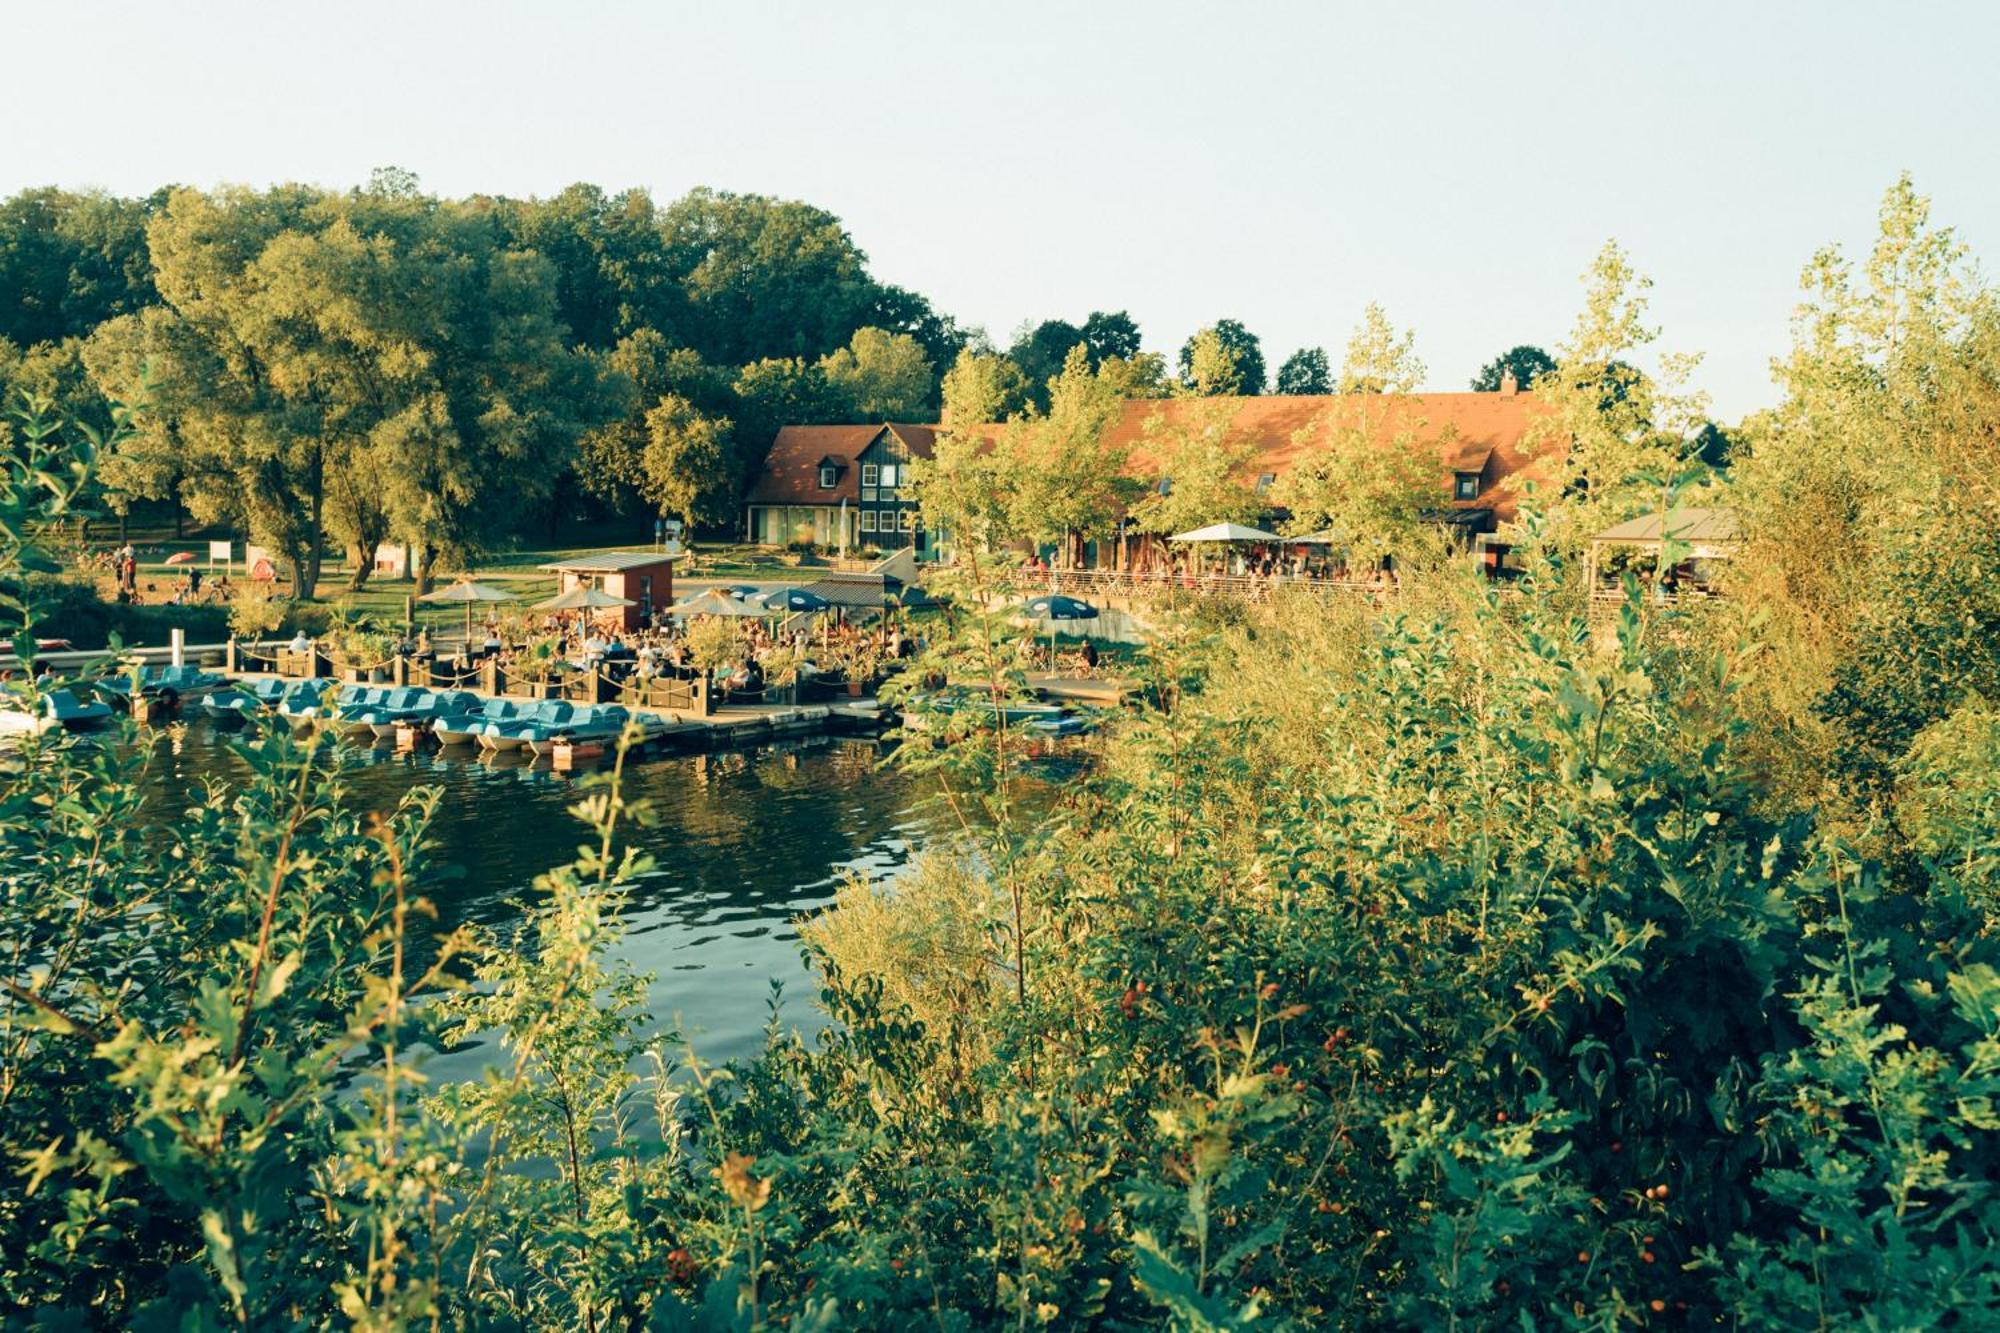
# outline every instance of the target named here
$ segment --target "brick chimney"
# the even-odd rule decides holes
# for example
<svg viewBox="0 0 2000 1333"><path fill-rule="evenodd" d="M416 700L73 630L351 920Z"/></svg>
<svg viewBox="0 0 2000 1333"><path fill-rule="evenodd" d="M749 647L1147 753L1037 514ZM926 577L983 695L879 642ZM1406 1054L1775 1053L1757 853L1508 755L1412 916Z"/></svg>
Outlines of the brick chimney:
<svg viewBox="0 0 2000 1333"><path fill-rule="evenodd" d="M1512 369L1504 369L1500 381L1499 392L1502 397L1514 397L1518 392L1518 382Z"/></svg>

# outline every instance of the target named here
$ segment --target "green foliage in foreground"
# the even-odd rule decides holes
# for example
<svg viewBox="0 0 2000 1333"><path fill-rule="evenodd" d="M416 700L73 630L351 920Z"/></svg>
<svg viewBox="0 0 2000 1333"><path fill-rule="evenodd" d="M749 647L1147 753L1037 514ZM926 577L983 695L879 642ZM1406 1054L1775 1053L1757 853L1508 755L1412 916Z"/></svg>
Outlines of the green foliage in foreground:
<svg viewBox="0 0 2000 1333"><path fill-rule="evenodd" d="M243 743L248 777L161 821L143 732L103 748L33 740L7 752L0 787L0 1303L8 1321L62 1327L1006 1328L1989 1327L2000 1321L1999 755L1989 707L1933 705L1860 834L1780 797L1765 770L1750 653L1717 618L1652 612L1635 593L1607 636L1571 617L1562 570L1543 561L1519 599L1449 574L1408 583L1398 605L1290 603L1158 637L1139 708L1103 744L1090 774L1032 800L1025 740L962 706L910 740L902 755L962 816L962 830L894 891L856 884L809 932L834 1027L811 1043L775 1031L756 1062L710 1070L643 1021L644 981L611 964L624 883L647 868L619 832L649 818L607 778L575 808L594 834L573 864L538 879L515 932L436 933L426 908L428 794L365 813L343 799L337 751L272 732ZM13 629L32 619L22 542L79 490L88 462L16 451L0 479L0 609ZM958 610L922 664L1010 698L1024 645L1005 617ZM504 1058L479 1081L433 1086L422 1054L482 1034ZM1909 699L1941 699L1937 680L1910 679Z"/></svg>

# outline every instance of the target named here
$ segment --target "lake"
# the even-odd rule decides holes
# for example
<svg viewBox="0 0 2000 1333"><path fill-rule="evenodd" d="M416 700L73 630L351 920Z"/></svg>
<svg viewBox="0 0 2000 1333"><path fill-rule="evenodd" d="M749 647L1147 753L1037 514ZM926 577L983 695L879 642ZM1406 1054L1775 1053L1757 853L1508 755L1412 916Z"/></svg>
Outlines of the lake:
<svg viewBox="0 0 2000 1333"><path fill-rule="evenodd" d="M938 825L908 777L880 763L889 748L867 740L814 738L750 750L628 759L624 786L629 798L651 801L660 818L656 828L624 827L620 842L649 850L657 868L632 890L620 955L653 978L650 1009L658 1021L679 1024L698 1054L708 1063L751 1054L759 1048L773 977L785 983L784 1019L788 1025L817 1026L815 987L799 956L795 920L827 904L847 873L893 877ZM508 756L483 757L469 749L408 753L344 745L349 803L360 809L388 808L413 784L444 789L431 829L443 860L464 872L430 889L444 930L463 922L506 924L536 875L571 859L589 831L567 812L577 795L576 778ZM163 790L196 792L204 779L242 780L247 770L228 748L229 734L197 721L161 752ZM434 1078L467 1077L494 1057L476 1046L431 1061Z"/></svg>

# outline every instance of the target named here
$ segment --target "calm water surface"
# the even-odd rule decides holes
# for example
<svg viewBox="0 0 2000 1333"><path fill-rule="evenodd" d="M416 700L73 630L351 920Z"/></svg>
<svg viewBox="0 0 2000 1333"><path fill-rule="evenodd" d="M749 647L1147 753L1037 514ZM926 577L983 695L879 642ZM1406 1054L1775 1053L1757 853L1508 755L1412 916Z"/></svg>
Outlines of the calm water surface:
<svg viewBox="0 0 2000 1333"><path fill-rule="evenodd" d="M625 827L621 840L651 852L657 867L632 893L626 937L618 953L652 976L651 1010L663 1024L677 1021L705 1061L752 1054L760 1045L772 978L785 982L783 1017L787 1025L816 1025L815 987L799 956L795 920L827 904L848 872L886 878L901 870L938 824L909 780L880 764L887 750L871 741L827 738L781 743L757 750L628 760L627 794L652 802L660 818L656 828ZM464 872L431 888L444 930L464 921L505 925L536 875L571 859L589 831L566 810L578 796L576 778L513 758L481 758L472 750L400 754L389 748L346 747L349 801L359 809L387 808L416 783L444 789L431 830L443 859ZM204 778L239 780L247 771L228 747L229 734L195 722L164 760L167 791L197 791ZM467 1076L494 1056L490 1047L443 1056L431 1066L437 1077Z"/></svg>

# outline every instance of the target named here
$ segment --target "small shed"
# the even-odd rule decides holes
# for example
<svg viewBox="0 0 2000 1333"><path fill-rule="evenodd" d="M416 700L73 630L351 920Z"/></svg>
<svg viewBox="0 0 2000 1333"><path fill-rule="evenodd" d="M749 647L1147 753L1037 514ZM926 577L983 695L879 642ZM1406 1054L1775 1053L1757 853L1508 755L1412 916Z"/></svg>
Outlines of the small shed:
<svg viewBox="0 0 2000 1333"><path fill-rule="evenodd" d="M583 587L596 587L609 594L627 599L633 605L599 612L601 621L615 621L626 629L636 629L650 622L653 611L673 605L673 563L679 556L656 551L613 551L575 557L539 566L544 571L558 574L558 595Z"/></svg>

